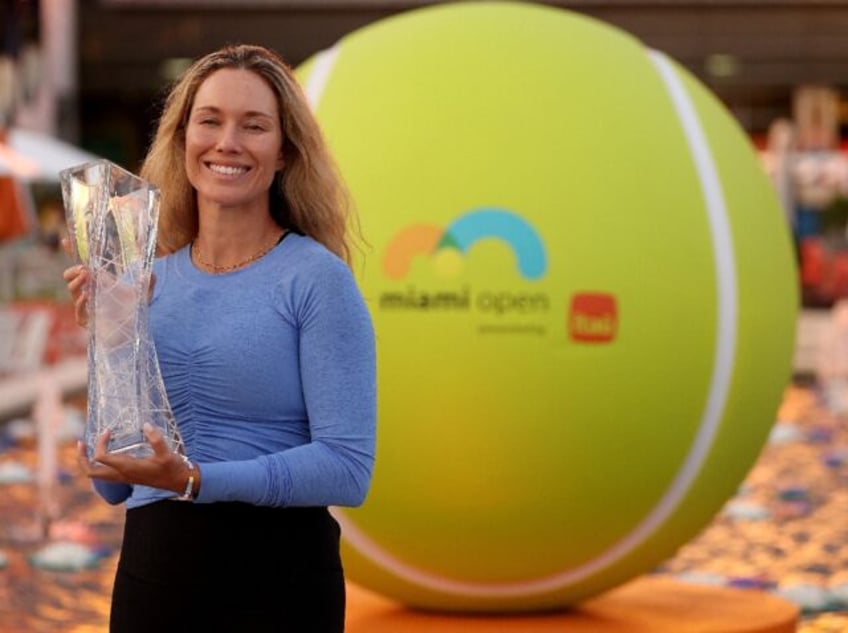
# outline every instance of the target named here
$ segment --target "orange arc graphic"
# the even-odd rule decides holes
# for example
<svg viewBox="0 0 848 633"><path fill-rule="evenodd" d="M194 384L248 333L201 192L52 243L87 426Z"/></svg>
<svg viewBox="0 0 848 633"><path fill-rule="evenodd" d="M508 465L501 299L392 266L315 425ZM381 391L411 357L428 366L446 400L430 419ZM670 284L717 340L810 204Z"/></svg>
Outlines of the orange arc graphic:
<svg viewBox="0 0 848 633"><path fill-rule="evenodd" d="M401 279L407 275L411 266L412 259L417 255L423 253L433 253L444 233L444 228L436 225L417 224L408 227L397 234L389 244L385 252L383 260L383 268L387 276L392 279Z"/></svg>

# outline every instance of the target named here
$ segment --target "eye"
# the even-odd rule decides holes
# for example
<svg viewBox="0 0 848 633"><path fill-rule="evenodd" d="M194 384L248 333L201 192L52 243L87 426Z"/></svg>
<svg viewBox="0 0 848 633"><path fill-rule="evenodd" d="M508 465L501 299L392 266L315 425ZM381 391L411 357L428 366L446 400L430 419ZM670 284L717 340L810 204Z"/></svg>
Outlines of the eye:
<svg viewBox="0 0 848 633"><path fill-rule="evenodd" d="M213 126L218 125L219 119L215 116L211 114L199 113L191 119L191 124L202 126Z"/></svg>

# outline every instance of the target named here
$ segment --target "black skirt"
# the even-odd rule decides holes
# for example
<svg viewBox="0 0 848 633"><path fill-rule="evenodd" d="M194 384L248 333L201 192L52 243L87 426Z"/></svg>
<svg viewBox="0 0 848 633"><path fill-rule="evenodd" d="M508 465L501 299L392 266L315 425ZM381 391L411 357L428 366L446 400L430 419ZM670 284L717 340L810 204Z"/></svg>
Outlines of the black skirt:
<svg viewBox="0 0 848 633"><path fill-rule="evenodd" d="M337 633L344 631L345 583L339 552L339 527L326 508L267 508L238 503L197 504L166 500L127 510L122 547L113 590L110 633L183 633L187 631Z"/></svg>

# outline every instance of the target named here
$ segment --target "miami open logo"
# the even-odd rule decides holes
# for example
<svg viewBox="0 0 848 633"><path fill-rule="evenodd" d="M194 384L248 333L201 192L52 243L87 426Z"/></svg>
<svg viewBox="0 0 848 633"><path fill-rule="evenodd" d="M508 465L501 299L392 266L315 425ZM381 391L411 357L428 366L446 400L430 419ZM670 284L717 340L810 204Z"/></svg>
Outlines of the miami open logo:
<svg viewBox="0 0 848 633"><path fill-rule="evenodd" d="M548 263L544 245L537 231L524 219L512 211L500 208L479 208L463 214L446 227L423 223L405 227L393 236L384 251L383 272L390 281L407 281L402 287L396 286L381 293L378 306L385 311L413 311L421 313L474 313L481 319L474 322L478 333L518 334L522 333L545 334L544 315L552 308L549 296L536 283L547 273ZM465 261L474 245L493 239L507 245L514 258L518 279L500 279L492 274L482 279L477 276L474 287L469 275L461 275ZM422 287L410 281L413 260L425 257L436 278L457 279L457 284Z"/></svg>
<svg viewBox="0 0 848 633"><path fill-rule="evenodd" d="M462 264L461 260L477 242L487 239L498 239L509 245L516 258L518 272L527 280L538 280L546 273L547 260L544 246L536 230L525 220L513 212L498 208L481 208L463 214L446 227L430 224L416 224L405 228L395 235L386 248L383 261L383 269L387 277L398 281L408 275L414 257L430 256L436 272L444 276L454 276Z"/></svg>

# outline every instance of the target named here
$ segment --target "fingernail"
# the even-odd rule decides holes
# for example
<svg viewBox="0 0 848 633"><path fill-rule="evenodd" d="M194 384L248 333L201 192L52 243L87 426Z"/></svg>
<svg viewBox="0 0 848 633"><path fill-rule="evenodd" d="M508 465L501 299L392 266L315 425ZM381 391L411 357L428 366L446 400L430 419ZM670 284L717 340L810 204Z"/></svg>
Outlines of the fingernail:
<svg viewBox="0 0 848 633"><path fill-rule="evenodd" d="M149 432L153 430L153 429L152 425L148 422L144 422L142 427L145 432Z"/></svg>

